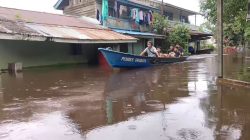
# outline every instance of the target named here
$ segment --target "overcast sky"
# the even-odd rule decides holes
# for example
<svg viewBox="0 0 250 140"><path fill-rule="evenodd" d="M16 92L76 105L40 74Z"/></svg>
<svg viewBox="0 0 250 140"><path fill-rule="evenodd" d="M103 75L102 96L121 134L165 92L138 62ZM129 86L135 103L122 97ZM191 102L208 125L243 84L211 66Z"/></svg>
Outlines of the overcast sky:
<svg viewBox="0 0 250 140"><path fill-rule="evenodd" d="M0 6L7 7L22 9L28 10L39 11L45 12L62 14L62 12L54 9L54 4L58 1L56 0L0 0ZM199 12L199 0L164 0L165 2L181 7L198 12ZM202 21L202 19L200 17L197 22L199 25ZM194 18L191 18L191 22L194 23Z"/></svg>

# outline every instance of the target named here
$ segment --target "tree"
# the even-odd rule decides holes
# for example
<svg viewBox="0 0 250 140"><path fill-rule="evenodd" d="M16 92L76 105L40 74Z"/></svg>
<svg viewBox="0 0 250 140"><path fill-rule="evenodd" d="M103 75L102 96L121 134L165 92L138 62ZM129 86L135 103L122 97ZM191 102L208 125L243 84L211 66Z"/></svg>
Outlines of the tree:
<svg viewBox="0 0 250 140"><path fill-rule="evenodd" d="M178 44L182 46L185 50L186 52L187 50L188 42L191 37L190 34L190 29L187 27L183 25L179 24L174 27L170 27L169 24L168 20L163 16L155 12L153 16L154 18L152 26L154 32L159 34L164 35L166 36L162 45L163 45L162 48L163 51L167 51L169 47L170 44L174 45Z"/></svg>
<svg viewBox="0 0 250 140"><path fill-rule="evenodd" d="M180 24L181 25L177 25L171 30L173 31L169 32L169 38L168 36L170 44L174 45L178 44L183 47L187 52L188 48L188 43L191 37L190 35L190 31L188 27L185 26Z"/></svg>
<svg viewBox="0 0 250 140"><path fill-rule="evenodd" d="M224 35L229 37L233 42L235 45L240 44L238 43L244 44L245 40L245 32L249 25L247 24L246 20L247 12L247 8L248 0L236 0L238 1L232 0L224 0L224 11L223 15L224 25ZM217 17L216 0L200 0L201 12L205 15L208 20L212 25L216 25Z"/></svg>
<svg viewBox="0 0 250 140"><path fill-rule="evenodd" d="M153 18L153 23L152 25L153 31L159 34L165 35L167 34L167 30L169 27L169 23L167 19L163 16L157 13L154 13L153 16L154 20Z"/></svg>
<svg viewBox="0 0 250 140"><path fill-rule="evenodd" d="M244 35L246 39L246 41L250 42L250 22L247 23L247 28L245 30L245 34Z"/></svg>

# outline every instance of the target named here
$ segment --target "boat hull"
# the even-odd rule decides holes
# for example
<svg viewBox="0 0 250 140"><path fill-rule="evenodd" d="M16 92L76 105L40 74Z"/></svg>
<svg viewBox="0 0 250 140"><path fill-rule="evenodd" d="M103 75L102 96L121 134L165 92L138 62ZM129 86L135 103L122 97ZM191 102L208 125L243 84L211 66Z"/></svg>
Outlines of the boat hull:
<svg viewBox="0 0 250 140"><path fill-rule="evenodd" d="M116 68L137 68L148 67L156 65L164 64L169 63L173 63L185 61L187 58L188 57L174 58L161 58L147 57L134 55L126 53L119 52L101 48L97 49L102 53L107 61L111 67Z"/></svg>

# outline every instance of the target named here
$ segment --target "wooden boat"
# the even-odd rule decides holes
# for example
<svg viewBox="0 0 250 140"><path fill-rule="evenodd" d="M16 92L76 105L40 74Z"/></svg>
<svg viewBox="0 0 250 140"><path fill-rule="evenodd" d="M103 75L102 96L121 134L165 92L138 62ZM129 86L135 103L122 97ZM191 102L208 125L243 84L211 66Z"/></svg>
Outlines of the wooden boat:
<svg viewBox="0 0 250 140"><path fill-rule="evenodd" d="M161 58L149 57L141 56L115 51L109 49L99 48L98 50L102 53L107 61L111 67L116 68L135 68L150 67L150 66L166 64L173 63L182 62L186 60L187 58L188 57L170 58Z"/></svg>

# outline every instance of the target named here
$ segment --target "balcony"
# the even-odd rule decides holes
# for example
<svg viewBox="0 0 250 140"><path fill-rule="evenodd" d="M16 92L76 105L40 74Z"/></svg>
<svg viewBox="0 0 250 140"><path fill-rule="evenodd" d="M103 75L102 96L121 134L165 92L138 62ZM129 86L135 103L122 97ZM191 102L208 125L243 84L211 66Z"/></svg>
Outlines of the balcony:
<svg viewBox="0 0 250 140"><path fill-rule="evenodd" d="M144 25L140 25L136 23L135 22L135 21L128 19L123 19L112 17L110 16L107 20L107 25L109 28L118 29L133 31L146 32L150 32L150 26L148 25L142 24Z"/></svg>
<svg viewBox="0 0 250 140"><path fill-rule="evenodd" d="M199 27L198 26L187 23L176 21L169 20L169 23L171 27L175 27L174 26L179 24L182 25L183 25L191 29L191 30L195 30L198 31L199 29Z"/></svg>
<svg viewBox="0 0 250 140"><path fill-rule="evenodd" d="M109 28L118 29L133 31L146 32L151 32L151 29L149 25L139 25L133 21L129 19L122 19L113 17L109 17L107 21L107 25ZM171 27L175 27L174 26L179 24L184 25L188 27L192 30L199 30L199 27L188 23L184 23L176 21L169 20L169 23Z"/></svg>

